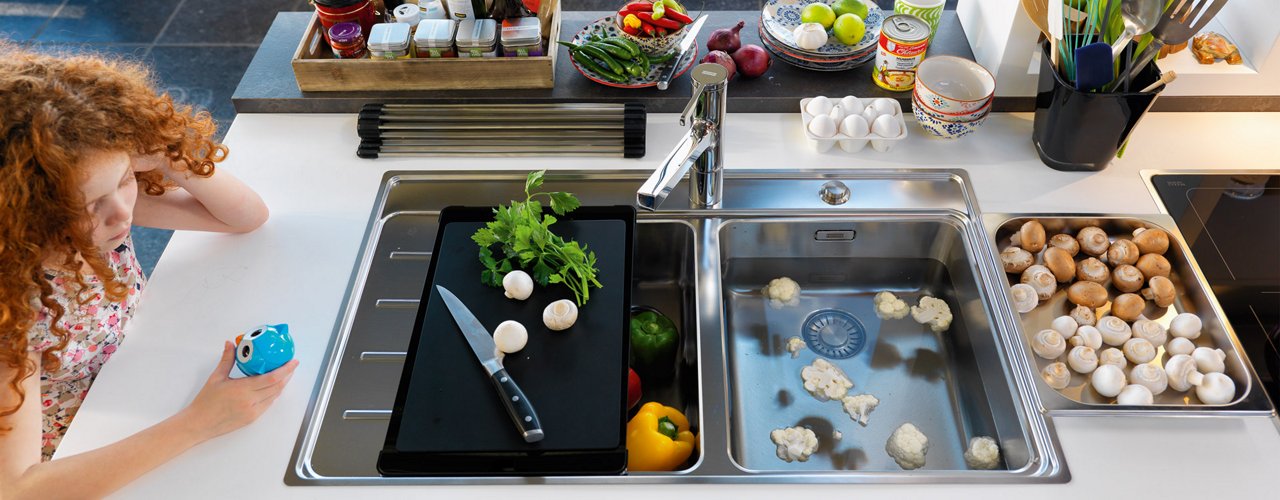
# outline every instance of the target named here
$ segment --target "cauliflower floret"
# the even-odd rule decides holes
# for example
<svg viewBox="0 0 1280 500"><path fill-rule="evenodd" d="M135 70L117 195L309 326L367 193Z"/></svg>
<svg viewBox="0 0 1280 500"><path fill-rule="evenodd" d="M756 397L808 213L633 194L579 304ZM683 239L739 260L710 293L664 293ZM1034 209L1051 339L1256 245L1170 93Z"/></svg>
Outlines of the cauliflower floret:
<svg viewBox="0 0 1280 500"><path fill-rule="evenodd" d="M929 448L928 438L911 423L904 423L893 432L886 443L886 451L900 467L906 470L917 469L925 465L925 456Z"/></svg>
<svg viewBox="0 0 1280 500"><path fill-rule="evenodd" d="M799 356L799 352L806 347L804 341L798 336L794 336L787 339L786 349L791 353L791 358L796 358Z"/></svg>
<svg viewBox="0 0 1280 500"><path fill-rule="evenodd" d="M833 430L832 435L832 439L837 441L842 439L843 435L842 431L837 430Z"/></svg>
<svg viewBox="0 0 1280 500"><path fill-rule="evenodd" d="M849 414L850 418L865 427L868 423L869 415L878 405L880 401L874 395L868 394L858 394L858 395L843 397L842 402L845 411Z"/></svg>
<svg viewBox="0 0 1280 500"><path fill-rule="evenodd" d="M776 454L778 458L789 463L795 461L805 462L818 448L818 441L815 434L812 430L799 426L777 429L770 432L770 438L777 446Z"/></svg>
<svg viewBox="0 0 1280 500"><path fill-rule="evenodd" d="M945 301L929 296L922 296L919 305L911 307L911 316L918 322L922 324L927 324L934 332L941 333L948 329L952 321L953 317L949 307Z"/></svg>
<svg viewBox="0 0 1280 500"><path fill-rule="evenodd" d="M887 291L882 291L877 294L873 300L875 307L875 312L878 317L882 319L902 319L907 315L910 309L907 303L892 293Z"/></svg>
<svg viewBox="0 0 1280 500"><path fill-rule="evenodd" d="M1000 462L999 449L994 439L986 436L979 436L971 439L969 443L969 448L965 451L964 456L965 461L968 466L973 469L988 470L997 468Z"/></svg>
<svg viewBox="0 0 1280 500"><path fill-rule="evenodd" d="M854 384L840 368L821 358L817 358L809 365L802 368L801 372L804 388L820 401L843 398Z"/></svg>
<svg viewBox="0 0 1280 500"><path fill-rule="evenodd" d="M762 295L769 300L770 307L781 308L785 306L793 306L799 304L800 287L797 282L788 277L780 277L770 281L768 285L762 289Z"/></svg>

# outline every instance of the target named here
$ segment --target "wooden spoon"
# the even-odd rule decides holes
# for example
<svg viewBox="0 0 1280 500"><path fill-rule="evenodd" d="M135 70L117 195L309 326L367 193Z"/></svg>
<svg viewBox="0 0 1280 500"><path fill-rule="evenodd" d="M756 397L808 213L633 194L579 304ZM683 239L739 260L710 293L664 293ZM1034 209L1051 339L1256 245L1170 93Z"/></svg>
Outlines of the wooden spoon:
<svg viewBox="0 0 1280 500"><path fill-rule="evenodd" d="M1046 38L1050 38L1048 23L1047 5L1049 0L1021 0L1021 4L1025 12Z"/></svg>

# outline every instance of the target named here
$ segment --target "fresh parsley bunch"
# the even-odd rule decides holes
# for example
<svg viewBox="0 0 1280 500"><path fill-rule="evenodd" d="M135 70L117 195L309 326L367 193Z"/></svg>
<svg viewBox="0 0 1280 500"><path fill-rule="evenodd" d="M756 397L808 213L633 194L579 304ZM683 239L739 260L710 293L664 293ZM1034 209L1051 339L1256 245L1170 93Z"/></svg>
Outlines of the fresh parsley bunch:
<svg viewBox="0 0 1280 500"><path fill-rule="evenodd" d="M589 298L589 287L602 288L597 278L596 255L574 241L565 241L548 229L558 220L553 215L543 214L543 205L535 198L546 197L554 214L562 216L580 206L580 201L569 192L531 192L542 186L545 170L528 174L524 190L527 198L524 202L512 201L508 207L500 205L494 209L495 220L477 231L471 238L480 246L479 259L486 269L481 273L481 281L488 286L501 287L503 276L517 268L527 269L539 285L562 283L573 291L578 306L584 305ZM493 245L500 245L501 255L494 256Z"/></svg>

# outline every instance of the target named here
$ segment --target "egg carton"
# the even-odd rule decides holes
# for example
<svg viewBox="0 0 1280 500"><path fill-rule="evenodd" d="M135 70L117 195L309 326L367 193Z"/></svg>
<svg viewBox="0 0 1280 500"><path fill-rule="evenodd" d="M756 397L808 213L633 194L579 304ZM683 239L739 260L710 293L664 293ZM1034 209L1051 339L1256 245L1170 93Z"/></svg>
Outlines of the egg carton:
<svg viewBox="0 0 1280 500"><path fill-rule="evenodd" d="M862 150L870 143L873 149L880 152L888 152L893 149L897 142L904 140L908 135L902 110L901 105L896 99L880 98L861 101L863 108L856 114L862 114L874 101L882 99L892 104L894 121L899 132L896 136L887 137L879 135L871 131L861 136L854 136L845 133L843 123L837 123L837 133L830 137L818 136L811 131L810 124L814 120L814 115L808 112L808 104L817 97L801 99L800 104L804 133L809 140L814 144L817 151L821 153L829 151L837 144L846 152L854 153ZM868 128L872 128L874 124L868 122ZM838 106L841 100L832 101ZM846 112L846 117L850 114Z"/></svg>

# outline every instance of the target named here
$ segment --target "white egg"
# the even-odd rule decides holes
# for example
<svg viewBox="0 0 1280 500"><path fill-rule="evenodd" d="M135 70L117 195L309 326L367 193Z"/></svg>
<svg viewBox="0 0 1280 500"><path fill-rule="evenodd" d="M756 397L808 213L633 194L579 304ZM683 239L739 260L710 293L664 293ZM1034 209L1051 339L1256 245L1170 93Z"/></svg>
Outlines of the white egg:
<svg viewBox="0 0 1280 500"><path fill-rule="evenodd" d="M834 106L830 99L824 96L818 96L811 99L807 104L805 110L811 115L815 116L828 114Z"/></svg>
<svg viewBox="0 0 1280 500"><path fill-rule="evenodd" d="M856 138L862 138L868 135L870 131L869 126L864 118L858 114L852 114L843 119L841 131L847 135Z"/></svg>
<svg viewBox="0 0 1280 500"><path fill-rule="evenodd" d="M842 106L836 106L832 108L829 114L833 121L838 124L845 118L847 114L845 110Z"/></svg>
<svg viewBox="0 0 1280 500"><path fill-rule="evenodd" d="M892 100L887 98L878 98L871 102L870 107L874 107L878 114L886 115L893 115L897 113L897 108Z"/></svg>
<svg viewBox="0 0 1280 500"><path fill-rule="evenodd" d="M868 124L872 124L875 120L880 114L874 107L869 105L865 109L861 114Z"/></svg>
<svg viewBox="0 0 1280 500"><path fill-rule="evenodd" d="M861 100L854 96L844 96L839 102L841 107L845 110L846 114L860 114L865 107Z"/></svg>
<svg viewBox="0 0 1280 500"><path fill-rule="evenodd" d="M897 118L891 114L883 114L876 118L871 127L871 132L876 135L886 138L896 138L901 132L901 127Z"/></svg>
<svg viewBox="0 0 1280 500"><path fill-rule="evenodd" d="M809 124L808 130L816 136L826 138L836 135L836 123L829 115L823 114L815 116Z"/></svg>

